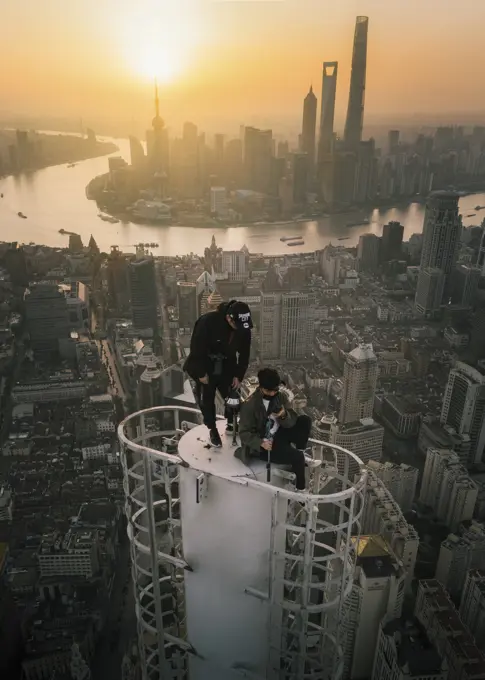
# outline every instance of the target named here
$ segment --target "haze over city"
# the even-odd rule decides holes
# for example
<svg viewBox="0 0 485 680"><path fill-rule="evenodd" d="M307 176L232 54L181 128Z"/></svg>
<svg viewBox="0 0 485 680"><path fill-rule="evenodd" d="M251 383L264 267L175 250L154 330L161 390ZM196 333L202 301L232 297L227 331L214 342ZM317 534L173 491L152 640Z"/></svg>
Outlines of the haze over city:
<svg viewBox="0 0 485 680"><path fill-rule="evenodd" d="M482 2L437 0L96 0L18 0L1 16L0 143L0 679L9 680L485 680L485 112Z"/></svg>
<svg viewBox="0 0 485 680"><path fill-rule="evenodd" d="M475 0L427 0L323 2L319 0L246 1L196 0L130 2L111 0L50 0L40 5L29 0L12 1L2 16L2 62L10 64L0 75L0 111L4 114L67 117L140 124L152 114L151 80L156 74L161 82L161 107L168 126L178 129L185 119L194 119L209 130L234 131L240 123L288 126L299 119L301 100L311 83L320 90L322 60L339 61L340 77L337 94L336 127L343 127L349 85L353 21L356 14L371 15L366 102L366 123L418 121L456 122L481 121L485 112L485 94L476 76L485 70L485 54L478 48L485 14L485 5Z"/></svg>

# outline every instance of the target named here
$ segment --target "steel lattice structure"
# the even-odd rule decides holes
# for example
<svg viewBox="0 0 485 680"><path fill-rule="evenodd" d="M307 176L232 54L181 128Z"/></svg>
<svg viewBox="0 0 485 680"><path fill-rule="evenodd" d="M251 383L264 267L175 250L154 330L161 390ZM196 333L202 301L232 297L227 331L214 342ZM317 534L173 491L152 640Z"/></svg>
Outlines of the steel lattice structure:
<svg viewBox="0 0 485 680"><path fill-rule="evenodd" d="M295 492L291 473L272 465L271 483L266 481L265 463L258 460L248 468L233 457L228 443L220 453L209 450L204 441L205 428L183 423L181 418L198 419L199 410L169 406L152 408L132 414L118 428L123 469L142 675L145 680L222 680L243 677L259 680L295 680L339 678L342 659L338 622L344 600L351 590L356 557L351 538L359 535L366 480L366 469L354 454L339 447L312 440L314 455L323 464L311 470L308 493Z"/></svg>

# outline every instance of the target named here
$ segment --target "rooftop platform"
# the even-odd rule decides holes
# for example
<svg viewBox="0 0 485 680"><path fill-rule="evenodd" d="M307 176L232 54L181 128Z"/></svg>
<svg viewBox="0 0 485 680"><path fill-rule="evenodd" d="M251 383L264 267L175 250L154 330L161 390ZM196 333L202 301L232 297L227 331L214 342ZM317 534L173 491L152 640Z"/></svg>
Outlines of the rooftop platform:
<svg viewBox="0 0 485 680"><path fill-rule="evenodd" d="M180 439L178 450L179 457L192 468L210 474L228 479L244 477L266 481L266 462L257 458L252 458L247 465L233 455L240 446L239 438L237 438L237 445L233 444L232 434L226 434L226 420L220 420L217 425L222 441L222 448L217 448L210 446L207 427L203 426L198 426L190 430ZM285 465L277 465L272 462L271 469L289 471L291 466Z"/></svg>

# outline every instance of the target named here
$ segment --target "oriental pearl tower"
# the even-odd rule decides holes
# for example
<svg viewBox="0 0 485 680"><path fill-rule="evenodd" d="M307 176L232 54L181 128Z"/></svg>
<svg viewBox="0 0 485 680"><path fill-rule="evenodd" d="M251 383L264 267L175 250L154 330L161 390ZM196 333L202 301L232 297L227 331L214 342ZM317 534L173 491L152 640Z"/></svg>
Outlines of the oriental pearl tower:
<svg viewBox="0 0 485 680"><path fill-rule="evenodd" d="M165 197L165 191L168 175L167 176L168 143L167 132L164 121L160 115L160 107L158 87L158 82L155 80L155 115L152 121L153 135L153 144L151 157L150 159L157 185L159 188L161 198Z"/></svg>

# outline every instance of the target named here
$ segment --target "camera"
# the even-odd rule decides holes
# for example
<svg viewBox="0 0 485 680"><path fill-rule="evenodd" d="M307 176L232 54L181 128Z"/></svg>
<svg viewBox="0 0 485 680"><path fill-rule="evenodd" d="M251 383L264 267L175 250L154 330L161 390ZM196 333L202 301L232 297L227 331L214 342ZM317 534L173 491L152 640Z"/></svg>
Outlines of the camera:
<svg viewBox="0 0 485 680"><path fill-rule="evenodd" d="M279 394L276 394L271 400L270 405L269 412L273 414L279 413L283 407L283 403Z"/></svg>

